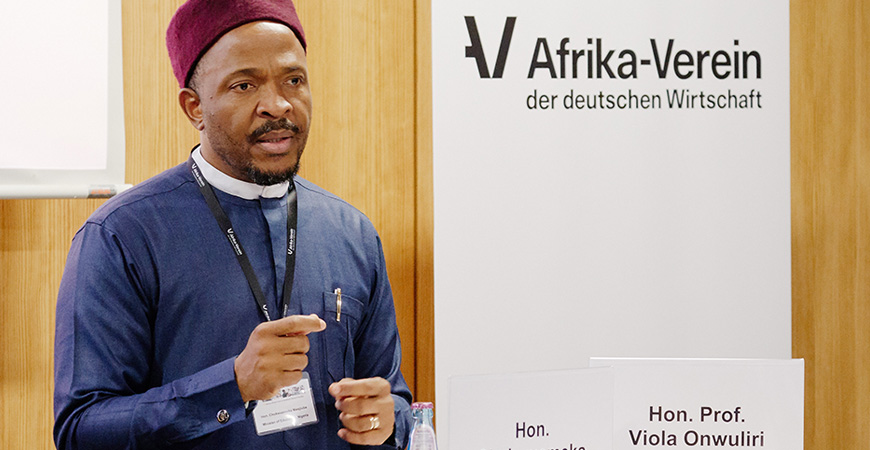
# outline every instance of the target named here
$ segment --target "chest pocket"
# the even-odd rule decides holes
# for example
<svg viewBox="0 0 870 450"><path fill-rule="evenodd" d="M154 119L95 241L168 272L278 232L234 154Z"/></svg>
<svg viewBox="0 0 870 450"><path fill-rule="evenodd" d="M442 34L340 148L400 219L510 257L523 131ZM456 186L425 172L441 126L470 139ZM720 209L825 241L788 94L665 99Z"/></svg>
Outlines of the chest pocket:
<svg viewBox="0 0 870 450"><path fill-rule="evenodd" d="M324 292L323 297L326 327L325 334L327 361L327 368L332 381L338 381L346 377L353 377L353 372L355 357L354 353L353 338L359 326L363 314L364 306L362 302L345 294L341 295L340 321L338 315L337 295L331 292Z"/></svg>

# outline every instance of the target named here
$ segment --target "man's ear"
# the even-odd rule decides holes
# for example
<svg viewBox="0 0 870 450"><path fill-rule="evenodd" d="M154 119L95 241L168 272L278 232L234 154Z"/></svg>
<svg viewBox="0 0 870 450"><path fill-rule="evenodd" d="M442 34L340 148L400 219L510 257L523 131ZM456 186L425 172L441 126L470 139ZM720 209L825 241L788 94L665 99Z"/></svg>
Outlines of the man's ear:
<svg viewBox="0 0 870 450"><path fill-rule="evenodd" d="M199 131L203 131L204 127L202 110L200 98L196 92L189 88L184 88L179 91L178 97L181 108L193 126Z"/></svg>

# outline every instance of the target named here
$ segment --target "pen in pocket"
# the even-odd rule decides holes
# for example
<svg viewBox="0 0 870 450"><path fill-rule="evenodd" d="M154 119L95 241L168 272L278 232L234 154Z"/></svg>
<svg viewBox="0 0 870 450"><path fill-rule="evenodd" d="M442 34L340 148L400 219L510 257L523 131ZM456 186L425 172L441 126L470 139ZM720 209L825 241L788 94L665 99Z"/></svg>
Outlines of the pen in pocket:
<svg viewBox="0 0 870 450"><path fill-rule="evenodd" d="M336 296L336 321L340 323L341 315L342 302L341 293L341 288L337 288L333 291Z"/></svg>

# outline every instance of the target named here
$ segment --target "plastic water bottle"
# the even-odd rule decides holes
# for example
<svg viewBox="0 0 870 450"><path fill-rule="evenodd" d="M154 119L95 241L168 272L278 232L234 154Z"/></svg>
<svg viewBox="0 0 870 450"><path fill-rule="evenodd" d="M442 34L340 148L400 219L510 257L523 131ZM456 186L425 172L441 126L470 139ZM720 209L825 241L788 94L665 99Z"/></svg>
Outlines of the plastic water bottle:
<svg viewBox="0 0 870 450"><path fill-rule="evenodd" d="M416 402L411 405L412 416L414 420L414 424L410 436L408 450L437 450L435 434L432 422L433 414L433 404L426 402Z"/></svg>

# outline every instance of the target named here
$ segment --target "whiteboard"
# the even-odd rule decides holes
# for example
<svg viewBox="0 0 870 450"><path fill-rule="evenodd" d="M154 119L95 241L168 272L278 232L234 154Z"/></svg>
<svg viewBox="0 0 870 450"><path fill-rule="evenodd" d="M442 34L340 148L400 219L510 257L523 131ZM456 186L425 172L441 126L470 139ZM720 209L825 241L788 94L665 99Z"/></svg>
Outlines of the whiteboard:
<svg viewBox="0 0 870 450"><path fill-rule="evenodd" d="M124 126L121 15L121 5L119 0L76 2L47 0L42 2L9 2L0 16L0 54L4 55L4 70L0 71L0 116L0 198L35 198L109 196L124 189Z"/></svg>

